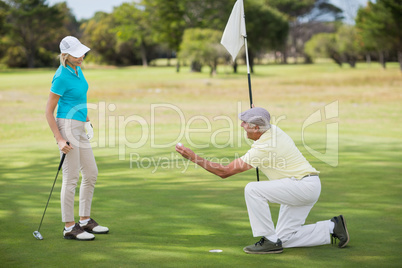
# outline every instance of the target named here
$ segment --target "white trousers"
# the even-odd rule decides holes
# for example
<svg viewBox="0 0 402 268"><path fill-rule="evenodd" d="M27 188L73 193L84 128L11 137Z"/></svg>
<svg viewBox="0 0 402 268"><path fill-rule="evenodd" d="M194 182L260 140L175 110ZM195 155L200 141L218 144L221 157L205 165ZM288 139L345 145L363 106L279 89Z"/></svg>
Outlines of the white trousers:
<svg viewBox="0 0 402 268"><path fill-rule="evenodd" d="M322 245L330 243L330 220L321 221L314 224L304 225L306 219L310 211L318 199L321 191L321 184L318 176L311 176L301 180L297 180L293 178L286 178L278 180L254 182L248 183L245 189L245 198L251 226L254 237L263 236L268 236L276 234L281 240L284 248L299 247L306 247ZM281 204L276 229L272 219L268 202Z"/></svg>
<svg viewBox="0 0 402 268"><path fill-rule="evenodd" d="M69 119L65 119L57 118L57 122L61 135L74 147L66 156L62 167L63 175L63 180L61 190L61 206L62 222L70 222L74 221L74 204L75 192L81 172L82 176L79 197L79 216L90 216L91 212L91 207L95 184L96 180L97 180L98 170L90 143L86 135L85 128L85 122Z"/></svg>

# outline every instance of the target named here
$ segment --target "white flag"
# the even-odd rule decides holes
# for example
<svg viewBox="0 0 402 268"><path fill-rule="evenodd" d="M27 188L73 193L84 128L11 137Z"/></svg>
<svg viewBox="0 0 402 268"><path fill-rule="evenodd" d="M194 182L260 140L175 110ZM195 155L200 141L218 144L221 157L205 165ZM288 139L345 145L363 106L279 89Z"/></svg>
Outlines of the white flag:
<svg viewBox="0 0 402 268"><path fill-rule="evenodd" d="M227 50L231 55L234 61L235 61L237 54L244 44L244 37L246 37L246 28L245 24L244 11L243 0L237 0L234 6L223 34L221 41L221 43Z"/></svg>

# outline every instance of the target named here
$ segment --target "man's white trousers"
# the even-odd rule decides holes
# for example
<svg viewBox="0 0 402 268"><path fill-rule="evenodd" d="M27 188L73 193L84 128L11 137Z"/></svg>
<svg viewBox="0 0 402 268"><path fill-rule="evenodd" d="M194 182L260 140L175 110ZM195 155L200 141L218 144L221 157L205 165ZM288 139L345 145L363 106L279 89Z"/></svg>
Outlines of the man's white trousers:
<svg viewBox="0 0 402 268"><path fill-rule="evenodd" d="M329 220L317 222L316 224L304 225L305 221L310 211L318 199L321 191L321 184L318 176L311 176L298 180L291 178L287 178L278 180L254 182L248 183L245 189L245 198L252 230L254 237L276 235L281 239L284 248L299 247L306 247L329 244L330 240ZM281 204L276 229L272 220L269 205L268 203L276 203Z"/></svg>

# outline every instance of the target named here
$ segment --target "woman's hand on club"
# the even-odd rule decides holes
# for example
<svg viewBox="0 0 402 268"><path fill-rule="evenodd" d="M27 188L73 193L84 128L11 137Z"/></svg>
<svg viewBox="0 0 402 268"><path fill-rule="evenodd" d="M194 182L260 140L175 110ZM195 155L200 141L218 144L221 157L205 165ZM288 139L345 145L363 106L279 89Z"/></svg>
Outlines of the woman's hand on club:
<svg viewBox="0 0 402 268"><path fill-rule="evenodd" d="M67 154L74 148L71 145L70 146L66 140L62 140L58 142L59 149L65 154Z"/></svg>

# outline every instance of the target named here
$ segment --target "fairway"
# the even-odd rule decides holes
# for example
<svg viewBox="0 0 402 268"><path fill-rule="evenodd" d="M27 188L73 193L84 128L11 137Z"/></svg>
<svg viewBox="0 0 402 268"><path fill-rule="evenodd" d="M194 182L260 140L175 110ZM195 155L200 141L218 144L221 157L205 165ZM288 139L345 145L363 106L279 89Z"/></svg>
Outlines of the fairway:
<svg viewBox="0 0 402 268"><path fill-rule="evenodd" d="M358 64L356 69L340 68L331 62L311 65L279 65L255 66L255 73L251 75L254 104L269 109L273 121L292 137L303 154L320 173L322 192L306 223L312 223L343 214L347 220L350 237L350 244L344 250L331 245L309 248L285 249L282 254L248 255L241 249L260 240L252 237L243 193L246 183L257 180L254 169L223 180L182 159L174 150L175 144L181 142L202 156L217 162L226 163L244 154L250 148L236 115L249 107L246 66L239 66L239 74L233 74L230 66L219 66L217 75L211 78L206 67L203 73L192 73L184 66L179 74L171 67L85 68L84 74L89 84L89 116L96 132L92 143L99 171L92 207L92 218L111 229L108 235L99 235L91 242L68 241L62 238L60 202L61 173L58 179L41 228L44 241L36 240L32 234L38 227L59 163L58 149L45 118L45 106L55 69L9 70L0 72L0 231L0 267L7 267L183 267L401 267L402 175L402 77L398 64L388 64L385 71L377 64ZM271 205L272 216L276 223L279 206ZM213 249L222 249L221 253L209 253ZM78 216L78 201L75 209Z"/></svg>

